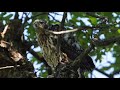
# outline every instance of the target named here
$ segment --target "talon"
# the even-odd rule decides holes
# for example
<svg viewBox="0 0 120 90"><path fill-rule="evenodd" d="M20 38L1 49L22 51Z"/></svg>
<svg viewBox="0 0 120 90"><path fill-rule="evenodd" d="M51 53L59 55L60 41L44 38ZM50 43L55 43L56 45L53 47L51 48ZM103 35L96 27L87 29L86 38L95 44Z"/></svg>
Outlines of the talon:
<svg viewBox="0 0 120 90"><path fill-rule="evenodd" d="M62 64L68 63L69 62L68 59L67 54L63 53L62 54L62 59L60 56L60 61L58 61Z"/></svg>
<svg viewBox="0 0 120 90"><path fill-rule="evenodd" d="M48 75L47 78L54 78L54 76L52 75Z"/></svg>

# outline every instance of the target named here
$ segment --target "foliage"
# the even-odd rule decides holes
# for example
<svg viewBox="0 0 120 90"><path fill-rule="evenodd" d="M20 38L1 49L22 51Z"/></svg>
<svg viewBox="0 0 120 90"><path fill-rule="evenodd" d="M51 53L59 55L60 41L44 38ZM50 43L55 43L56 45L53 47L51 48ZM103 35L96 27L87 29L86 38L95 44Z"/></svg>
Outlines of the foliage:
<svg viewBox="0 0 120 90"><path fill-rule="evenodd" d="M67 17L65 24L65 26L67 29L71 29L71 27L76 28L87 26L92 27L96 27L94 28L86 28L82 30L75 32L77 34L77 38L79 41L79 42L84 49L88 48L93 38L95 38L100 39L100 40L113 38L117 36L120 36L120 16L120 12L68 12L68 16L69 14L70 18ZM94 47L96 48L90 52L90 56L94 56L94 62L97 69L101 64L102 66L103 67L99 68L102 72L100 73L104 72L104 73L111 68L114 68L113 72L111 72L111 76L112 74L114 78L114 76L116 71L120 71L120 52L119 54L120 49L119 44L120 46L120 42L117 42L107 46ZM60 24L61 19L59 20L58 18L63 16L57 12L25 12L24 13L20 13L18 14L25 17L23 17L19 18L23 20L24 26L25 31L27 31L26 33L24 32L25 39L30 42L34 42L36 41L36 37L35 32L33 28L32 23L35 19L43 19L47 20L50 25L55 24ZM10 19L14 17L15 13L7 12L1 12L0 15L0 22L4 22L6 24ZM45 67L45 65L40 65L42 66L38 67L38 71L40 71L38 77L46 77L47 75L47 71ZM111 52L111 53L115 59L115 60L116 61L112 62L108 60L110 58L104 59L103 60L103 55L107 56L106 55L107 52ZM38 60L32 56L33 57L29 58L31 61L33 63L40 60ZM39 46L35 43L33 43L33 45L34 49L38 47ZM106 66L101 63L104 62L111 64L108 66ZM40 57L42 53L38 50L35 52L39 52ZM39 62L36 64L40 64L43 62ZM89 73L85 74L88 76ZM99 65L95 64L98 63L99 63ZM26 19L27 21L24 20ZM95 76L94 74L93 76Z"/></svg>

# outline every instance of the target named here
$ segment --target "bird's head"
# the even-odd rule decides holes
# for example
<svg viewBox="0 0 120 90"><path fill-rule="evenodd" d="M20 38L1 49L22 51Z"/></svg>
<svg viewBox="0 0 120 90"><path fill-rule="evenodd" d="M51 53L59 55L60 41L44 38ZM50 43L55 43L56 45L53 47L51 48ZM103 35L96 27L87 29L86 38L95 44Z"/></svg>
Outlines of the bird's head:
<svg viewBox="0 0 120 90"><path fill-rule="evenodd" d="M33 27L37 30L43 30L47 28L48 26L47 27L47 22L44 20L40 20L38 19L33 22Z"/></svg>

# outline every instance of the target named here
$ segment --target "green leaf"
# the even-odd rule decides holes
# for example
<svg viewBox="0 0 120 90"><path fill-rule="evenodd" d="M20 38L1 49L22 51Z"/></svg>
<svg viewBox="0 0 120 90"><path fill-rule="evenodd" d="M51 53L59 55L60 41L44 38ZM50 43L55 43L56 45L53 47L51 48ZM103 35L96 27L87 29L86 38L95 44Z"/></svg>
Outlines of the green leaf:
<svg viewBox="0 0 120 90"><path fill-rule="evenodd" d="M35 59L37 58L32 57L32 59L30 61L33 63L38 60Z"/></svg>
<svg viewBox="0 0 120 90"><path fill-rule="evenodd" d="M35 31L32 25L30 25L28 29L28 34L30 38L34 40L34 39L36 35Z"/></svg>
<svg viewBox="0 0 120 90"><path fill-rule="evenodd" d="M112 18L112 12L104 12L104 15L108 17L109 19Z"/></svg>
<svg viewBox="0 0 120 90"><path fill-rule="evenodd" d="M97 25L97 18L89 16L89 18L91 22L93 25Z"/></svg>
<svg viewBox="0 0 120 90"><path fill-rule="evenodd" d="M13 15L14 14L10 14L6 16L5 17L4 19L6 20L9 20Z"/></svg>
<svg viewBox="0 0 120 90"><path fill-rule="evenodd" d="M46 78L48 76L48 72L46 71L47 72L42 72L40 76Z"/></svg>
<svg viewBox="0 0 120 90"><path fill-rule="evenodd" d="M117 33L120 33L120 29L116 30L119 32Z"/></svg>

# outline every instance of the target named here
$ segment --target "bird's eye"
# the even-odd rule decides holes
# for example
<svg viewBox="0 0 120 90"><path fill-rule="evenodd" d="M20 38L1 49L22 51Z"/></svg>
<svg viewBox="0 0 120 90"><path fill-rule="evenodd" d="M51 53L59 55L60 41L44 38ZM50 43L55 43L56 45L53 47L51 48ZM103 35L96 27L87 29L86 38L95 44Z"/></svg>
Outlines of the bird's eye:
<svg viewBox="0 0 120 90"><path fill-rule="evenodd" d="M36 28L37 26L38 28L38 24L34 24Z"/></svg>
<svg viewBox="0 0 120 90"><path fill-rule="evenodd" d="M33 24L34 29L35 28L39 26L38 25L35 21Z"/></svg>
<svg viewBox="0 0 120 90"><path fill-rule="evenodd" d="M40 21L41 24L45 23L41 21Z"/></svg>
<svg viewBox="0 0 120 90"><path fill-rule="evenodd" d="M39 21L40 24L44 24L46 22L42 21Z"/></svg>

